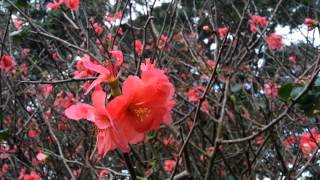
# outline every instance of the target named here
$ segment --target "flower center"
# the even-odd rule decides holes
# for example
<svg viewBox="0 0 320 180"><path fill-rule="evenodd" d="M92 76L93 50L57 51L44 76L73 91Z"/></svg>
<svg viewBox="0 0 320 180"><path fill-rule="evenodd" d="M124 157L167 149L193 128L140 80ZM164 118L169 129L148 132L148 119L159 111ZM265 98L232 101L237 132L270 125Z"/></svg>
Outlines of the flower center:
<svg viewBox="0 0 320 180"><path fill-rule="evenodd" d="M136 108L135 107L134 112L136 116L137 117L138 117L141 122L145 120L144 119L148 117L151 111L149 108L143 107L139 107L141 108Z"/></svg>

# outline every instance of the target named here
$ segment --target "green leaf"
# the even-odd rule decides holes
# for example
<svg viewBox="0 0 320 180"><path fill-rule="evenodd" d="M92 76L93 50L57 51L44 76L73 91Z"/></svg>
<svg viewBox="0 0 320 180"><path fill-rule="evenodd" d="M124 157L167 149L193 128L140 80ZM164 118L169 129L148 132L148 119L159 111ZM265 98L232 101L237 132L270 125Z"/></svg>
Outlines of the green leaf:
<svg viewBox="0 0 320 180"><path fill-rule="evenodd" d="M29 35L29 34L28 30L20 30L12 32L8 35L12 38L12 40L15 42L20 42L27 38Z"/></svg>
<svg viewBox="0 0 320 180"><path fill-rule="evenodd" d="M284 100L288 100L290 97L290 95L293 89L293 84L291 83L289 83L285 85L280 88L278 92L278 95L284 99Z"/></svg>
<svg viewBox="0 0 320 180"><path fill-rule="evenodd" d="M7 139L9 136L9 130L7 129L2 129L4 130L0 130L0 142Z"/></svg>
<svg viewBox="0 0 320 180"><path fill-rule="evenodd" d="M240 91L242 88L242 84L236 84L234 85L230 88L231 92L235 93Z"/></svg>
<svg viewBox="0 0 320 180"><path fill-rule="evenodd" d="M319 87L320 85L320 77L318 77L315 82L314 85L314 86Z"/></svg>
<svg viewBox="0 0 320 180"><path fill-rule="evenodd" d="M304 88L304 86L301 86L293 88L293 90L291 92L290 96L294 98L300 94Z"/></svg>
<svg viewBox="0 0 320 180"><path fill-rule="evenodd" d="M17 0L15 4L18 8L28 8L29 7L28 0Z"/></svg>

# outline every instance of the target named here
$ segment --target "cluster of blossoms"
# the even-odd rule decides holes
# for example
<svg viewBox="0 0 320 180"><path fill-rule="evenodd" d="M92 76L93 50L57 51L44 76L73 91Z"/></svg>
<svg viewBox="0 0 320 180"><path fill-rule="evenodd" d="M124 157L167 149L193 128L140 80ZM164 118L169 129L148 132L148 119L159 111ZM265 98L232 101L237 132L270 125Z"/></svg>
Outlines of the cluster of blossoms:
<svg viewBox="0 0 320 180"><path fill-rule="evenodd" d="M311 130L311 134L310 132L306 132L302 133L299 143L299 146L304 155L304 157L309 157L314 151L318 149L318 144L320 144L320 134L318 133L316 128L314 128Z"/></svg>
<svg viewBox="0 0 320 180"><path fill-rule="evenodd" d="M257 32L258 30L258 26L260 26L264 28L268 25L268 22L267 17L255 15L253 15L249 21L249 25L251 32Z"/></svg>
<svg viewBox="0 0 320 180"><path fill-rule="evenodd" d="M15 70L16 66L16 62L14 60L13 61L11 57L7 55L3 55L0 60L0 68L3 72L4 71L5 74L8 74L14 70Z"/></svg>
<svg viewBox="0 0 320 180"><path fill-rule="evenodd" d="M85 94L89 93L93 88L94 90L91 96L92 104L78 103L66 109L65 114L68 118L75 120L85 119L93 123L98 130L97 137L97 142L98 154L103 156L111 150L118 148L124 152L128 152L129 148L128 144L136 144L144 140L144 133L159 128L161 124L171 124L172 120L170 112L175 103L172 98L174 94L174 87L165 74L164 71L157 68L147 59L145 64L141 64L141 77L135 76L129 76L124 82L120 91L118 78L117 69L123 62L123 57L121 51L111 51L112 57L117 59L115 65L109 63L105 66L95 63L88 58L82 59L83 67L91 71L99 73L98 77L87 89ZM106 104L107 95L100 85L102 83L107 83L111 89L111 100Z"/></svg>
<svg viewBox="0 0 320 180"><path fill-rule="evenodd" d="M78 0L54 0L53 4L52 2L48 3L47 8L50 9L55 10L59 9L62 4L64 3L66 7L72 10L76 11L78 10L80 5L80 1Z"/></svg>

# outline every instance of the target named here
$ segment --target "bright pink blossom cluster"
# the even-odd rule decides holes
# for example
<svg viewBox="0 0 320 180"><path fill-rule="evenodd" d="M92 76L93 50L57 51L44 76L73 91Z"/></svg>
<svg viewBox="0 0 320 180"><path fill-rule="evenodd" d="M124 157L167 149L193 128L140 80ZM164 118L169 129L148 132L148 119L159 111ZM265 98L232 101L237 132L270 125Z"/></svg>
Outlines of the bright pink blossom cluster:
<svg viewBox="0 0 320 180"><path fill-rule="evenodd" d="M55 10L59 9L62 4L64 3L66 7L72 10L76 11L78 10L80 5L80 1L78 0L54 0L54 2L52 2L48 3L47 8L50 9Z"/></svg>
<svg viewBox="0 0 320 180"><path fill-rule="evenodd" d="M258 31L258 27L260 26L264 28L265 27L269 24L268 23L267 17L255 15L253 15L249 21L249 25L250 29L252 32L256 32Z"/></svg>
<svg viewBox="0 0 320 180"><path fill-rule="evenodd" d="M84 58L83 67L100 74L96 80L92 82L86 93L95 88L91 96L92 104L78 103L66 109L65 114L68 118L75 120L85 119L93 123L97 129L97 140L98 154L103 156L111 150L118 148L124 152L128 152L129 148L128 144L136 144L144 140L144 133L159 128L161 124L171 124L172 120L170 112L175 103L172 98L174 94L174 87L165 74L164 71L157 68L147 59L145 64L141 64L141 77L135 76L130 76L123 82L121 94L118 84L118 79L117 68L122 64L123 56L121 51L112 51L111 54L117 60L114 66L110 62L104 66L94 63L88 58ZM111 88L112 99L106 104L107 95L100 84L107 83Z"/></svg>
<svg viewBox="0 0 320 180"><path fill-rule="evenodd" d="M318 145L316 144L320 144L320 134L318 133L316 128L314 128L310 131L312 132L306 132L302 133L299 143L299 146L301 150L306 158L310 156L314 151L318 149Z"/></svg>

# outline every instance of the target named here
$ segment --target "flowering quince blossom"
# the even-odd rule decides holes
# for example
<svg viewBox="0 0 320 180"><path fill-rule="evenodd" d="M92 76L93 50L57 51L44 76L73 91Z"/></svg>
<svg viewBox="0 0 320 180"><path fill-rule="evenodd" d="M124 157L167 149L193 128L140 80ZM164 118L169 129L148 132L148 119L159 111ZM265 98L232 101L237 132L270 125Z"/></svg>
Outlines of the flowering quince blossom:
<svg viewBox="0 0 320 180"><path fill-rule="evenodd" d="M288 57L288 59L292 64L296 64L297 55L296 57L296 55L292 55Z"/></svg>
<svg viewBox="0 0 320 180"><path fill-rule="evenodd" d="M299 143L299 146L303 153L305 158L309 157L316 149L317 151L318 145L316 145L320 143L320 134L318 133L316 128L314 128L311 130L311 134L310 132L306 132L302 133Z"/></svg>
<svg viewBox="0 0 320 180"><path fill-rule="evenodd" d="M133 129L140 134L160 127L160 124L171 124L172 120L170 112L175 103L172 99L174 92L174 87L162 70L155 68L153 64L150 63L150 59L147 59L145 64L142 64L141 69L142 70L141 79L136 76L129 76L124 82L122 88L122 95L117 97L110 102L108 108L112 117L119 120L117 122L117 127L124 129L129 132L129 129Z"/></svg>
<svg viewBox="0 0 320 180"><path fill-rule="evenodd" d="M165 35L161 35L158 43L158 48L160 49L164 48L166 44L169 40L169 38Z"/></svg>
<svg viewBox="0 0 320 180"><path fill-rule="evenodd" d="M41 94L46 98L50 95L53 89L53 86L50 84L42 84L38 86L38 88Z"/></svg>
<svg viewBox="0 0 320 180"><path fill-rule="evenodd" d="M75 101L75 97L73 93L69 92L66 93L62 91L58 93L56 97L54 102L54 106L65 109L71 106Z"/></svg>
<svg viewBox="0 0 320 180"><path fill-rule="evenodd" d="M171 124L172 120L170 112L175 103L172 99L174 92L174 88L168 77L164 73L164 71L156 68L151 64L150 59L147 59L145 64L141 64L141 78L134 76L130 76L123 82L122 91L122 95L114 96L116 97L105 106L106 93L97 85L91 97L93 105L78 103L66 109L65 114L68 118L75 120L86 119L94 124L98 129L97 140L98 154L103 156L109 151L118 148L122 151L127 153L129 150L128 143L133 144L143 141L145 132L159 128L161 124Z"/></svg>
<svg viewBox="0 0 320 180"><path fill-rule="evenodd" d="M96 72L100 74L96 80L92 82L85 94L88 94L94 87L103 82L111 83L117 80L118 76L117 71L118 67L123 63L123 55L121 51L113 50L115 51L111 51L112 58L116 58L116 62L115 65L111 65L113 64L109 62L108 63L105 68L105 66L104 66L92 63L90 60L86 59L83 62L84 67L92 71Z"/></svg>
<svg viewBox="0 0 320 180"><path fill-rule="evenodd" d="M104 31L103 27L98 24L99 23L95 23L94 22L93 27L96 33L100 36L103 32Z"/></svg>
<svg viewBox="0 0 320 180"><path fill-rule="evenodd" d="M229 32L229 28L227 27L221 27L223 28L218 28L218 32L220 36L224 38L228 33Z"/></svg>
<svg viewBox="0 0 320 180"><path fill-rule="evenodd" d="M199 90L200 91L204 91L204 87L202 86L197 86L195 87L194 87L190 89L189 90L186 94L186 97L187 95L189 101L192 102L197 102L199 100L200 96Z"/></svg>
<svg viewBox="0 0 320 180"><path fill-rule="evenodd" d="M65 6L70 9L74 11L78 11L80 4L79 0L64 0Z"/></svg>
<svg viewBox="0 0 320 180"><path fill-rule="evenodd" d="M176 161L174 160L165 160L164 163L164 170L168 173L172 172L174 169L176 165Z"/></svg>
<svg viewBox="0 0 320 180"><path fill-rule="evenodd" d="M16 68L16 64L14 60L13 61L11 57L7 55L3 55L0 61L0 69L4 71L4 73L8 74Z"/></svg>
<svg viewBox="0 0 320 180"><path fill-rule="evenodd" d="M267 18L263 16L261 16L253 15L249 21L249 25L251 32L256 32L258 31L258 27L259 25L264 28L265 27L267 26L268 22Z"/></svg>
<svg viewBox="0 0 320 180"><path fill-rule="evenodd" d="M282 35L277 34L273 33L269 35L266 40L267 40L267 42L268 46L272 49L278 49L283 47L284 45L283 41L282 40Z"/></svg>
<svg viewBox="0 0 320 180"><path fill-rule="evenodd" d="M264 84L264 92L267 96L276 97L278 95L278 91L279 87L277 84L270 82L266 84Z"/></svg>
<svg viewBox="0 0 320 180"><path fill-rule="evenodd" d="M44 154L45 153L40 152L39 152L36 157L38 159L36 160L43 161L48 157Z"/></svg>
<svg viewBox="0 0 320 180"><path fill-rule="evenodd" d="M87 61L91 61L90 56L86 54L84 54L82 58L78 61L77 60L76 66L76 70L73 74L73 78L77 79L85 77L93 76L94 74L94 72L88 69L84 66L84 62Z"/></svg>
<svg viewBox="0 0 320 180"><path fill-rule="evenodd" d="M310 18L305 18L304 23L308 28L308 31L310 31L314 29L317 25L317 23L314 19Z"/></svg>
<svg viewBox="0 0 320 180"><path fill-rule="evenodd" d="M30 174L27 174L23 176L23 180L40 180L41 178L35 171L31 171Z"/></svg>
<svg viewBox="0 0 320 180"><path fill-rule="evenodd" d="M61 5L63 2L63 0L54 0L53 4L52 2L50 2L47 4L47 8L55 11L55 10L59 9Z"/></svg>
<svg viewBox="0 0 320 180"><path fill-rule="evenodd" d="M140 40L135 40L134 42L135 48L135 52L140 56L142 54L143 50L143 45Z"/></svg>
<svg viewBox="0 0 320 180"><path fill-rule="evenodd" d="M65 115L69 118L75 120L86 119L91 122L93 122L98 129L97 142L98 154L104 156L107 152L116 148L120 149L124 152L128 152L129 150L127 143L123 138L121 138L120 133L115 127L114 129L113 120L108 111L105 105L106 93L102 90L100 86L97 86L91 97L92 103L93 101L93 106L86 104L82 103L78 103L69 107L69 108L65 110Z"/></svg>

